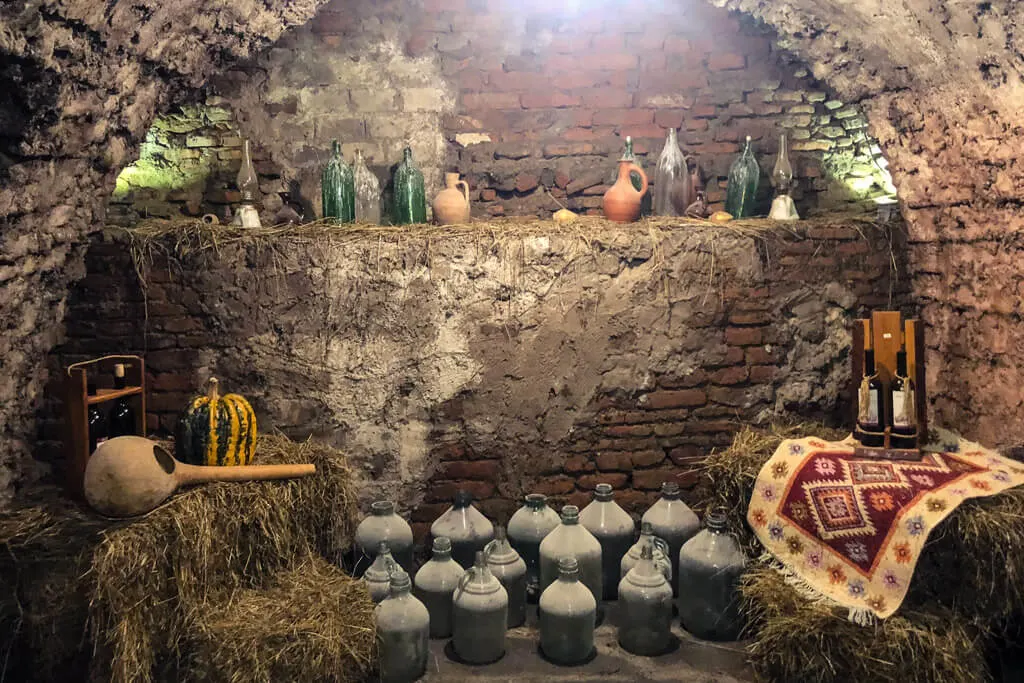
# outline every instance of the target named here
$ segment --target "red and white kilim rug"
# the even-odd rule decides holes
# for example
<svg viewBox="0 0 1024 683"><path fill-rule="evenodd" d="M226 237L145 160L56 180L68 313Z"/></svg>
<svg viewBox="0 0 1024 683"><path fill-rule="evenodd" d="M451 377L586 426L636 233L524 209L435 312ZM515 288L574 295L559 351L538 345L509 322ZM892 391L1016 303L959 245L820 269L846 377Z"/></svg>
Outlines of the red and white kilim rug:
<svg viewBox="0 0 1024 683"><path fill-rule="evenodd" d="M748 511L748 521L763 545L778 559L799 585L805 586L851 610L851 614L867 612L884 619L896 611L903 600L918 559L929 533L965 499L993 495L1024 483L1024 465L940 429L938 447L925 453L920 462L896 462L854 458L852 438L842 442L827 442L813 438L784 441L759 473Z"/></svg>

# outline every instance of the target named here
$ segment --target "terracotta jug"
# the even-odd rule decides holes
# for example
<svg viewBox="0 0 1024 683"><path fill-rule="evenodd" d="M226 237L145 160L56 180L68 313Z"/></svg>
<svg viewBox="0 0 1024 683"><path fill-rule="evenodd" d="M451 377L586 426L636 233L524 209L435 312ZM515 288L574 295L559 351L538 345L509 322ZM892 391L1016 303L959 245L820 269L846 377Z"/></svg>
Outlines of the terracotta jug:
<svg viewBox="0 0 1024 683"><path fill-rule="evenodd" d="M446 188L437 194L432 203L434 220L439 224L443 225L465 223L469 221L470 215L470 207L468 193L468 184L464 181L459 179L459 173L446 173Z"/></svg>
<svg viewBox="0 0 1024 683"><path fill-rule="evenodd" d="M648 189L648 178L642 169L632 161L620 160L618 176L616 182L605 194L603 200L603 208L605 216L610 220L622 223L634 222L639 218L641 209L641 202ZM630 172L636 172L641 178L642 188L639 192L634 188L630 179Z"/></svg>

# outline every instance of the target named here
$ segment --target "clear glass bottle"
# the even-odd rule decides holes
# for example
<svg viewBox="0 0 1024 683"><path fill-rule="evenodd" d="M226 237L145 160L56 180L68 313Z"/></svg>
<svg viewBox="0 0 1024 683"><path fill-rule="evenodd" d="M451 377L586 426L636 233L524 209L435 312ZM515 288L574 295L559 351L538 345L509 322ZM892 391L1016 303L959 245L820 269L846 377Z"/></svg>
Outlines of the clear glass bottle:
<svg viewBox="0 0 1024 683"><path fill-rule="evenodd" d="M601 547L602 559L603 600L615 600L620 578L620 566L623 558L633 544L635 536L635 524L631 516L614 501L613 489L609 484L601 483L595 487L594 500L579 513L579 523L594 535Z"/></svg>
<svg viewBox="0 0 1024 683"><path fill-rule="evenodd" d="M559 577L559 562L561 558L572 555L577 561L580 580L593 594L595 601L599 603L603 596L602 575L602 552L600 543L586 528L579 524L579 508L573 505L564 505L561 514L561 524L549 533L540 545L540 571L542 592Z"/></svg>
<svg viewBox="0 0 1024 683"><path fill-rule="evenodd" d="M446 638L452 635L452 605L454 592L465 571L451 556L451 542L446 536L433 539L432 558L423 565L415 575L414 594L426 607L430 615L430 638Z"/></svg>
<svg viewBox="0 0 1024 683"><path fill-rule="evenodd" d="M366 165L362 151L357 149L355 153L354 171L355 197L355 220L362 222L377 225L381 224L381 192L380 183L377 177Z"/></svg>
<svg viewBox="0 0 1024 683"><path fill-rule="evenodd" d="M361 553L356 562L356 572L373 562L380 541L386 541L394 559L409 573L413 568L413 533L411 527L403 518L396 514L393 502L381 500L371 503L371 514L362 520L356 529L355 538L357 546Z"/></svg>
<svg viewBox="0 0 1024 683"><path fill-rule="evenodd" d="M653 213L657 216L681 216L689 204L691 178L686 159L678 144L676 129L672 128L668 132L663 150L659 158L655 176L653 204Z"/></svg>
<svg viewBox="0 0 1024 683"><path fill-rule="evenodd" d="M250 141L244 138L241 164L236 180L241 199L239 208L235 216L234 223L245 228L260 228L259 214L256 206L260 198L258 177L252 164Z"/></svg>
<svg viewBox="0 0 1024 683"><path fill-rule="evenodd" d="M403 160L399 165L394 176L394 205L392 215L392 220L396 225L426 223L426 203L424 181L423 175L414 163L411 148L407 147L403 151Z"/></svg>
<svg viewBox="0 0 1024 683"><path fill-rule="evenodd" d="M508 595L508 628L518 627L526 621L526 594L527 582L525 562L513 548L507 539L505 529L497 525L495 533L495 539L488 543L484 551L489 568L505 589Z"/></svg>
<svg viewBox="0 0 1024 683"><path fill-rule="evenodd" d="M670 558L670 553L667 543L662 539L654 535L653 528L650 522L642 522L639 540L633 545L622 559L620 566L620 573L623 577L633 568L640 559L644 547L650 547L652 551L652 557L654 562L662 571L671 588L672 572L672 564Z"/></svg>
<svg viewBox="0 0 1024 683"><path fill-rule="evenodd" d="M729 170L725 210L735 218L740 218L752 216L754 212L757 190L760 178L760 170L753 153L751 146L751 138L747 135L743 151L740 156L734 161Z"/></svg>
<svg viewBox="0 0 1024 683"><path fill-rule="evenodd" d="M793 169L790 163L788 153L787 137L786 133L781 133L779 140L779 150L772 174L772 183L778 194L789 194L791 185L793 178Z"/></svg>
<svg viewBox="0 0 1024 683"><path fill-rule="evenodd" d="M410 593L410 581L407 573L398 568L391 577L388 596L375 607L375 616L379 649L380 675L382 683L411 683L425 674L429 656L428 636L430 617L426 607Z"/></svg>
<svg viewBox="0 0 1024 683"><path fill-rule="evenodd" d="M620 623L618 633L619 643L626 651L643 656L654 656L664 653L671 645L672 590L661 569L654 564L652 545L643 546L640 560L622 579L618 587Z"/></svg>
<svg viewBox="0 0 1024 683"><path fill-rule="evenodd" d="M373 562L364 573L362 578L367 584L371 599L377 604L387 596L390 588L391 575L398 566L392 557L387 541L381 541L378 546L377 555Z"/></svg>
<svg viewBox="0 0 1024 683"><path fill-rule="evenodd" d="M453 629L452 646L459 659L469 664L486 664L494 662L504 656L507 625L508 597L506 590L489 569L483 552L477 552L474 564L463 576L453 596Z"/></svg>
<svg viewBox="0 0 1024 683"><path fill-rule="evenodd" d="M746 559L737 541L726 529L727 518L724 512L716 511L707 515L704 529L683 545L679 555L678 609L682 626L694 636L707 640L736 640L741 633L740 597L737 586L746 564Z"/></svg>
<svg viewBox="0 0 1024 683"><path fill-rule="evenodd" d="M678 587L679 550L684 543L700 530L700 522L696 515L680 498L680 490L676 482L665 482L662 487L660 499L643 514L642 521L650 523L653 533L668 544L669 558L672 564L672 586Z"/></svg>
<svg viewBox="0 0 1024 683"><path fill-rule="evenodd" d="M539 600L539 632L541 653L548 659L563 666L585 663L594 652L594 632L596 624L597 603L591 590L580 582L579 566L576 558L570 555L559 559L557 565L558 577L545 588Z"/></svg>
<svg viewBox="0 0 1024 683"><path fill-rule="evenodd" d="M465 567L472 567L477 552L481 551L494 537L494 529L492 523L478 510L472 505L473 497L469 492L459 490L455 495L452 507L431 524L431 534L434 538L442 536L449 538L452 545L452 555L456 562Z"/></svg>
<svg viewBox="0 0 1024 683"><path fill-rule="evenodd" d="M332 155L322 172L322 193L323 215L325 219L331 219L335 222L348 223L355 220L355 198L354 175L351 167L347 164L342 156L339 142L335 139L332 143Z"/></svg>
<svg viewBox="0 0 1024 683"><path fill-rule="evenodd" d="M534 603L539 597L539 547L545 536L560 524L560 519L557 513L547 505L547 497L542 494L532 493L526 496L524 505L514 513L508 524L508 538L510 543L525 561L527 569L528 599Z"/></svg>

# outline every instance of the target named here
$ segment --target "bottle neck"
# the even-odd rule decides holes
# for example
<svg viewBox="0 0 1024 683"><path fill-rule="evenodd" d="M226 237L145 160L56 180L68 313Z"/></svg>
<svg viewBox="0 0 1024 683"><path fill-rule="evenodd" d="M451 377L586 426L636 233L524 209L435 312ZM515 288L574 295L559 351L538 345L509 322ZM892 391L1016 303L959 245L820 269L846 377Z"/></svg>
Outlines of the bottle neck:
<svg viewBox="0 0 1024 683"><path fill-rule="evenodd" d="M389 516L394 514L394 504L389 501L377 501L371 504L371 511L374 516Z"/></svg>
<svg viewBox="0 0 1024 683"><path fill-rule="evenodd" d="M546 507L546 502L547 498L542 494L528 494L525 499L525 503L526 507L533 511L539 511Z"/></svg>

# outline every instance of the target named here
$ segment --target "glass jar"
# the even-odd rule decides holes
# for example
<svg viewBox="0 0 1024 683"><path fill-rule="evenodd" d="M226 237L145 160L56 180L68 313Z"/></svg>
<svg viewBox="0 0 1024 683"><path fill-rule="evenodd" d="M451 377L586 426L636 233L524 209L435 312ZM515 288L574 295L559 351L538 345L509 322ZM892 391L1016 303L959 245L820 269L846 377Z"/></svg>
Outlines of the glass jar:
<svg viewBox="0 0 1024 683"><path fill-rule="evenodd" d="M434 538L431 559L422 566L416 574L414 592L417 597L426 607L430 615L430 638L446 638L452 635L452 604L454 592L465 570L451 558L451 541L445 537Z"/></svg>
<svg viewBox="0 0 1024 683"><path fill-rule="evenodd" d="M508 542L504 528L498 525L495 532L495 539L488 543L484 551L489 569L506 590L508 597L508 629L522 625L526 619L526 565L524 561Z"/></svg>
<svg viewBox="0 0 1024 683"><path fill-rule="evenodd" d="M391 576L397 565L392 556L387 541L381 541L378 545L377 553L373 562L364 573L362 578L367 584L371 599L377 604L387 596L390 589Z"/></svg>
<svg viewBox="0 0 1024 683"><path fill-rule="evenodd" d="M558 514L547 505L547 497L542 494L533 493L526 495L524 505L514 513L508 524L508 538L510 543L522 557L527 566L528 599L535 602L539 597L539 548L542 540L561 523Z"/></svg>
<svg viewBox="0 0 1024 683"><path fill-rule="evenodd" d="M659 159L655 175L653 205L653 211L655 216L681 216L690 202L691 188L691 177L686 158L679 147L676 130L672 128L668 131L665 144Z"/></svg>
<svg viewBox="0 0 1024 683"><path fill-rule="evenodd" d="M398 567L390 580L389 595L375 607L375 616L379 649L380 675L382 683L411 683L425 674L428 660L428 634L430 617L426 607L410 593L409 575Z"/></svg>
<svg viewBox="0 0 1024 683"><path fill-rule="evenodd" d="M751 146L751 137L747 136L742 154L734 162L729 169L725 210L735 218L751 217L754 213L757 192L760 176L760 169L755 159Z"/></svg>
<svg viewBox="0 0 1024 683"><path fill-rule="evenodd" d="M403 151L403 160L396 170L393 181L394 191L392 219L396 225L426 223L426 205L424 181L422 173L416 166L413 160L411 148L407 147Z"/></svg>
<svg viewBox="0 0 1024 683"><path fill-rule="evenodd" d="M589 660L594 651L594 638L597 604L592 591L579 581L579 564L574 556L566 556L559 559L557 566L558 577L545 588L539 600L539 632L541 653L548 659L558 664L567 665L581 664Z"/></svg>
<svg viewBox="0 0 1024 683"><path fill-rule="evenodd" d="M683 544L701 529L697 516L680 498L680 490L676 482L665 482L662 487L660 499L646 511L642 518L642 522L649 522L654 534L668 544L669 559L672 564L672 586L678 587L679 551Z"/></svg>
<svg viewBox="0 0 1024 683"><path fill-rule="evenodd" d="M492 523L478 510L472 504L473 499L470 493L459 490L454 497L452 507L431 524L431 535L435 538L443 536L450 539L452 546L452 555L456 562L465 567L472 567L477 552L482 551L488 542L494 538L494 529Z"/></svg>
<svg viewBox="0 0 1024 683"><path fill-rule="evenodd" d="M620 644L626 651L643 656L654 656L664 653L671 645L672 589L660 568L655 565L653 558L653 546L647 545L642 548L640 560L621 581L618 588L620 621L618 635Z"/></svg>
<svg viewBox="0 0 1024 683"><path fill-rule="evenodd" d="M639 540L633 545L622 559L620 566L620 573L623 577L634 567L641 557L643 548L649 546L652 551L652 558L655 564L663 573L671 589L672 567L667 543L662 539L654 535L653 528L650 522L642 522Z"/></svg>
<svg viewBox="0 0 1024 683"><path fill-rule="evenodd" d="M381 223L381 192L380 183L376 175L367 167L361 150L356 150L354 167L355 211L355 220L362 222L377 225Z"/></svg>
<svg viewBox="0 0 1024 683"><path fill-rule="evenodd" d="M473 566L464 574L453 596L453 632L452 645L455 653L460 660L472 664L487 664L499 660L505 654L505 638L507 626L508 596L505 589L489 569L483 552L478 552Z"/></svg>
<svg viewBox="0 0 1024 683"><path fill-rule="evenodd" d="M579 513L579 523L597 539L601 547L603 600L615 600L620 578L621 561L634 542L635 524L631 516L614 501L613 490L609 484L601 483L595 487L594 500Z"/></svg>
<svg viewBox="0 0 1024 683"><path fill-rule="evenodd" d="M737 586L746 564L746 559L737 541L727 530L727 517L723 511L716 511L706 516L704 529L683 545L679 557L678 609L682 626L694 636L707 640L736 640L742 630L740 610L740 597Z"/></svg>
<svg viewBox="0 0 1024 683"><path fill-rule="evenodd" d="M344 160L341 153L339 142L335 139L332 143L332 155L322 172L322 192L323 216L336 222L347 223L355 220L355 198L354 175L352 169Z"/></svg>
<svg viewBox="0 0 1024 683"><path fill-rule="evenodd" d="M381 541L386 541L394 559L409 573L413 568L413 534L410 525L396 513L393 502L384 500L371 503L371 514L362 520L356 529L355 540L361 554L356 563L356 572L373 561L378 547Z"/></svg>
<svg viewBox="0 0 1024 683"><path fill-rule="evenodd" d="M562 508L561 524L549 533L540 545L540 571L542 592L559 577L559 561L564 557L570 556L576 559L580 581L591 591L597 604L603 596L602 577L602 552L600 543L586 528L579 524L579 508L573 505L567 505Z"/></svg>

